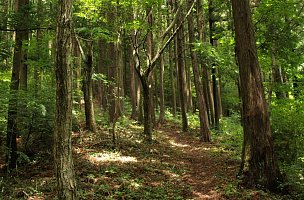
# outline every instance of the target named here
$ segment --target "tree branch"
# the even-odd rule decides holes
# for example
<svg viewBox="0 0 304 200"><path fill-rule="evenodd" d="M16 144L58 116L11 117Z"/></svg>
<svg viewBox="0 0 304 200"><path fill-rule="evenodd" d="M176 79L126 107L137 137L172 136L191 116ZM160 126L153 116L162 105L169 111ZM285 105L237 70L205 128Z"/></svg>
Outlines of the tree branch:
<svg viewBox="0 0 304 200"><path fill-rule="evenodd" d="M155 69L156 65L156 63L166 48L176 35L178 31L179 31L186 20L191 13L196 3L196 0L194 0L190 8L185 16L171 36L168 39L162 47L158 49L157 53L156 54L152 60L149 67L148 68L145 74L147 77L150 76L151 72Z"/></svg>

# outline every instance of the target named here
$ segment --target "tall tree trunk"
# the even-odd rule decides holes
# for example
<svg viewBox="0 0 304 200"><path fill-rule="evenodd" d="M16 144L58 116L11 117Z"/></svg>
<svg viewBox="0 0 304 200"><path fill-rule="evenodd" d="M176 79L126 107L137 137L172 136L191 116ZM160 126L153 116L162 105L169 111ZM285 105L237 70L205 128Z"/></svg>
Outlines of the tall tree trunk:
<svg viewBox="0 0 304 200"><path fill-rule="evenodd" d="M83 86L82 84L83 89L85 108L86 128L92 132L96 132L96 124L94 111L93 98L93 82L92 78L93 72L93 41L86 41L86 52L87 52L84 56L83 80Z"/></svg>
<svg viewBox="0 0 304 200"><path fill-rule="evenodd" d="M27 61L27 51L25 48L21 48L21 55L20 74L20 89L23 90L27 90L28 68L26 61ZM28 9L29 4L29 0L18 0L18 11L16 12L20 12L23 19L28 19L29 15L29 7ZM21 34L22 46L28 45L27 44L29 37L29 31L27 30L22 30L15 34Z"/></svg>
<svg viewBox="0 0 304 200"><path fill-rule="evenodd" d="M81 62L82 64L81 53L77 42L74 38L73 43L73 54L75 58L74 59L73 66L75 73L75 78L74 83L75 81L76 99L78 100L76 100L78 104L78 107L81 111L82 107L82 104L81 99L82 101L81 88L80 82L81 80Z"/></svg>
<svg viewBox="0 0 304 200"><path fill-rule="evenodd" d="M152 143L152 126L151 111L152 107L151 106L151 100L149 84L149 78L144 75L139 77L141 78L140 79L142 84L143 90L142 89L143 95L143 103L144 127L144 131L145 141L150 144Z"/></svg>
<svg viewBox="0 0 304 200"><path fill-rule="evenodd" d="M209 123L209 124L214 125L214 106L212 92L210 85L210 80L209 71L203 60L201 60L200 63L202 71L202 76L203 88L205 100L208 115ZM202 3L201 0L197 0L197 18L198 36L200 41L206 42L206 30L207 24L206 26L207 20L206 21L205 18L202 7Z"/></svg>
<svg viewBox="0 0 304 200"><path fill-rule="evenodd" d="M138 115L137 114L137 96L136 85L136 81L135 76L136 76L135 72L135 68L138 63L136 56L134 54L136 53L131 53L133 54L130 54L131 59L130 60L130 93L131 99L132 111L131 118L135 120L137 120Z"/></svg>
<svg viewBox="0 0 304 200"><path fill-rule="evenodd" d="M108 51L109 51L109 46L105 40L101 39L99 42L99 62L98 66L99 70L99 73L103 74L104 76L107 75L108 71L108 65L110 58ZM108 87L106 83L103 82L106 80L100 80L99 83L99 93L101 101L100 109L107 110L108 108L108 101L107 97L108 91Z"/></svg>
<svg viewBox="0 0 304 200"><path fill-rule="evenodd" d="M123 31L119 30L119 35L115 46L116 48L116 57L117 75L117 86L118 106L117 104L118 112L118 116L122 116L121 115L124 110L124 70L123 56L122 45L122 32Z"/></svg>
<svg viewBox="0 0 304 200"><path fill-rule="evenodd" d="M7 126L7 141L6 145L7 149L6 159L8 164L8 171L9 171L16 168L17 160L17 144L16 137L18 129L17 128L18 123L17 120L18 96L19 84L19 80L20 64L21 56L20 54L22 45L21 40L19 34L16 34L16 42L14 50L13 64L11 80L10 87L10 96L8 109Z"/></svg>
<svg viewBox="0 0 304 200"><path fill-rule="evenodd" d="M155 82L155 77L152 73L149 77L149 82L151 89L150 87L150 91L151 103L150 102L151 110L150 109L151 116L151 121L155 127L156 123L155 108L156 107L155 98L155 89L156 85L154 84ZM146 62L151 62L154 57L154 39L153 35L152 30L149 30L148 32L147 39L147 43L148 61ZM152 28L154 22L153 21L152 7L151 7L146 10L147 15L147 23L150 29L151 28Z"/></svg>
<svg viewBox="0 0 304 200"><path fill-rule="evenodd" d="M160 106L159 123L162 124L163 124L165 119L164 120L165 116L165 107L164 90L164 64L163 55L162 57L161 55L159 64L160 66L160 79L159 77L160 83L159 94L160 102Z"/></svg>
<svg viewBox="0 0 304 200"><path fill-rule="evenodd" d="M109 66L108 70L109 88L108 96L109 104L109 119L110 123L114 123L115 119L115 113L117 113L117 71L117 67L115 62L116 58L115 49L116 48L114 42L111 42L110 44L110 48L109 53L111 56L111 63Z"/></svg>
<svg viewBox="0 0 304 200"><path fill-rule="evenodd" d="M240 81L243 112L244 143L243 144L242 161L240 170L245 186L252 187L261 186L271 190L279 189L277 187L282 179L274 153L272 133L271 130L268 110L264 94L264 89L262 83L261 71L258 60L254 35L253 26L251 20L251 15L250 11L249 0L232 0L233 15L236 35L236 50L240 73Z"/></svg>
<svg viewBox="0 0 304 200"><path fill-rule="evenodd" d="M217 131L219 128L219 121L220 115L219 106L219 102L220 100L218 94L218 87L217 74L217 70L215 64L214 65L213 63L211 72L212 74L212 90L213 98L214 116L214 127ZM214 13L213 0L209 0L209 6L208 4L209 10L209 28L210 40L210 44L215 47L217 42L214 38L214 21L215 23L214 17Z"/></svg>
<svg viewBox="0 0 304 200"><path fill-rule="evenodd" d="M10 97L8 110L7 131L7 151L6 158L8 166L8 171L16 168L17 160L17 143L16 139L18 128L18 96L19 86L21 90L22 89L26 89L27 85L27 70L24 57L27 54L23 53L26 51L22 47L24 43L28 38L28 31L18 29L24 29L27 27L15 27L16 31L15 43L13 60L13 64L11 80L10 87ZM22 16L26 17L28 12L26 7L28 6L29 2L28 0L17 0L16 3L16 12Z"/></svg>
<svg viewBox="0 0 304 200"><path fill-rule="evenodd" d="M172 108L172 113L174 117L176 117L177 107L177 95L176 93L177 81L176 77L177 73L176 68L177 70L176 59L176 45L175 45L177 40L176 37L175 37L173 45L171 43L168 45L168 56L170 71L171 86L172 100L171 104ZM167 4L169 8L169 11L167 17L167 24L170 24L171 17L174 10L174 5L172 1L167 1ZM173 46L173 49L172 47Z"/></svg>
<svg viewBox="0 0 304 200"><path fill-rule="evenodd" d="M39 90L41 86L41 72L40 67L42 66L35 65L34 68L34 80L35 78L34 93L37 98L38 89ZM36 35L37 45L38 49L43 48L42 43L42 30L37 30ZM43 0L38 0L37 5L37 11L38 19L42 19L43 8L42 1Z"/></svg>
<svg viewBox="0 0 304 200"><path fill-rule="evenodd" d="M187 89L186 87L187 95L187 112L192 111L193 109L192 91L192 84L191 75L191 71L190 62L189 64L187 63L188 59L185 59L185 69L186 77ZM184 46L184 58L188 58L187 57L186 53L185 40L183 44Z"/></svg>
<svg viewBox="0 0 304 200"><path fill-rule="evenodd" d="M57 87L56 88L56 109L55 116L54 139L54 158L57 186L58 199L65 200L72 200L77 199L76 192L76 184L72 154L71 136L72 120L72 72L70 60L72 39L71 35L72 5L72 0L66 0L64 1L58 0L58 13L56 33L56 46L55 69Z"/></svg>
<svg viewBox="0 0 304 200"><path fill-rule="evenodd" d="M194 52L195 32L194 34L193 17L191 13L188 18L189 41L190 45L190 50L192 62L192 66L194 77L196 93L197 93L197 104L199 109L200 127L200 132L202 141L207 142L211 141L210 140L210 133L209 126L208 117L204 95L203 88L203 86L201 82L199 70L198 65L197 56L195 52ZM192 4L192 0L188 0L188 7L190 8Z"/></svg>
<svg viewBox="0 0 304 200"><path fill-rule="evenodd" d="M182 28L178 31L177 36L177 52L178 72L179 78L180 92L179 96L180 98L180 102L182 118L182 128L183 132L187 132L188 130L187 108L187 102L186 104L187 98L187 87L185 67L184 58L184 49L183 45L184 41L184 35L183 28ZM181 14L178 15L180 15L177 21L177 23L178 25L181 21Z"/></svg>

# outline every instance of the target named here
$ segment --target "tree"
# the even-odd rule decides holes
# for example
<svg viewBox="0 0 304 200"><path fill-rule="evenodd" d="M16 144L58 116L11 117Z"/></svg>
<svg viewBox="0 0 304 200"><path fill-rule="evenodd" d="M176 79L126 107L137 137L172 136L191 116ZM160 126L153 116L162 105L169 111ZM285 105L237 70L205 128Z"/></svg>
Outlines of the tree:
<svg viewBox="0 0 304 200"><path fill-rule="evenodd" d="M56 88L56 111L55 116L54 139L54 158L58 198L62 200L72 200L77 199L76 192L76 183L72 155L71 135L72 121L72 70L70 61L72 41L72 0L66 0L64 1L58 0L58 11L56 33L56 49L55 62Z"/></svg>
<svg viewBox="0 0 304 200"><path fill-rule="evenodd" d="M77 39L78 46L84 63L82 79L82 88L84 96L85 107L86 127L89 131L96 132L96 126L94 110L93 99L93 82L92 78L93 74L93 41L91 40L86 40L85 44L86 48L86 54L84 51L81 45L79 40Z"/></svg>
<svg viewBox="0 0 304 200"><path fill-rule="evenodd" d="M151 100L150 81L150 77L155 69L157 65L156 65L160 58L166 48L174 38L181 28L183 24L191 12L196 2L195 0L194 2L189 10L183 19L180 15L181 9L177 9L175 17L173 21L168 26L162 35L161 40L161 44L158 49L154 56L149 59L148 60L146 69L143 69L141 65L139 52L139 48L142 44L138 43L138 33L136 30L135 33L134 38L132 42L134 51L137 58L139 62L136 67L135 70L138 75L142 85L143 99L144 121L144 130L145 140L150 143L152 142L152 132L151 109ZM177 26L171 35L169 34L172 29L177 22ZM169 35L167 40L165 40L167 35Z"/></svg>
<svg viewBox="0 0 304 200"><path fill-rule="evenodd" d="M192 13L191 13L188 18L189 41L190 45L190 51L192 63L192 67L194 76L194 80L197 98L197 104L199 109L200 129L201 139L205 142L209 142L210 140L210 134L208 117L206 105L204 96L203 87L200 77L200 75L198 67L198 61L196 52L194 52L194 48L195 36L193 24L193 18ZM188 0L188 6L191 7L192 0Z"/></svg>
<svg viewBox="0 0 304 200"><path fill-rule="evenodd" d="M17 21L18 21L16 29L16 35L14 51L12 72L10 88L10 97L8 110L7 131L7 155L8 171L16 168L17 164L17 142L16 140L18 128L17 116L18 114L18 94L19 88L26 89L26 83L27 79L26 75L27 71L24 57L25 55L23 47L24 43L24 40L28 39L28 31L24 30L28 27L22 25L21 22L22 16L26 16L27 8L29 1L27 0L17 0L16 3Z"/></svg>
<svg viewBox="0 0 304 200"><path fill-rule="evenodd" d="M268 111L263 88L260 68L257 55L255 40L251 18L249 0L233 0L232 3L236 37L236 50L240 74L240 84L242 103L242 115L244 134L244 138L242 154L242 161L240 171L243 177L244 184L249 187L254 187L260 185L268 189L272 190L276 189L282 178L274 153L272 135Z"/></svg>
<svg viewBox="0 0 304 200"><path fill-rule="evenodd" d="M180 103L182 118L182 128L183 132L187 132L188 130L187 108L187 89L186 70L185 66L184 47L184 35L183 26L181 23L181 28L178 30L177 35L176 52L177 58L178 74L179 88L180 92L179 95ZM180 11L177 18L177 24L180 24L182 21L182 15Z"/></svg>

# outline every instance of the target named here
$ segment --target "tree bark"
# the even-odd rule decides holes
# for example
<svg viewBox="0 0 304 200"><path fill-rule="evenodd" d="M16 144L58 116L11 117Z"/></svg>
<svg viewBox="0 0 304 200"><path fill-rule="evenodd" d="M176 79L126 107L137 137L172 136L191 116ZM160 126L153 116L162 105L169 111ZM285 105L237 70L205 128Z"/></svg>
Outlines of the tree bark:
<svg viewBox="0 0 304 200"><path fill-rule="evenodd" d="M7 126L7 144L6 142L7 150L6 159L8 166L8 172L16 168L17 164L17 143L16 139L18 130L18 102L19 104L18 97L19 89L26 89L27 85L27 70L25 62L26 61L25 57L25 51L22 47L24 43L24 41L28 39L28 31L21 30L27 27L17 26L19 27L15 27L16 31L15 43L13 59L13 64L11 80L10 87L10 96L8 109ZM28 12L26 6L28 6L29 2L28 0L16 0L16 6L15 10L22 16L26 17Z"/></svg>
<svg viewBox="0 0 304 200"><path fill-rule="evenodd" d="M54 157L55 169L57 184L57 189L58 199L65 200L73 200L77 199L76 192L76 184L72 154L71 136L72 120L72 71L70 62L72 38L71 24L72 16L72 0L66 0L64 1L58 0L58 13L56 33L56 54L55 61L56 89L56 109L55 116L54 139Z"/></svg>
<svg viewBox="0 0 304 200"><path fill-rule="evenodd" d="M209 71L203 60L200 61L200 62L202 73L202 77L203 88L206 106L208 115L209 123L209 124L214 125L214 118L215 120L214 113L214 106L212 92L210 85L210 80ZM197 0L197 21L199 40L205 42L206 42L206 30L207 24L206 26L207 20L205 20L205 19L202 7L202 3L201 0Z"/></svg>
<svg viewBox="0 0 304 200"><path fill-rule="evenodd" d="M164 63L163 56L160 57L160 63L159 61L160 67L160 79L159 77L160 82L160 86L159 90L160 88L159 94L160 102L160 106L159 123L162 124L163 124L165 120L165 107L164 90Z"/></svg>
<svg viewBox="0 0 304 200"><path fill-rule="evenodd" d="M184 58L184 50L183 46L184 40L184 35L183 28L182 28L178 31L177 36L177 56L179 81L180 88L180 92L179 96L180 98L180 102L182 118L182 128L183 132L187 132L188 130L187 108L187 102L186 104L187 98L187 87L185 67ZM178 20L178 25L181 21L181 13Z"/></svg>
<svg viewBox="0 0 304 200"><path fill-rule="evenodd" d="M130 54L131 59L130 66L130 93L131 99L132 111L131 118L135 120L137 120L138 117L137 112L137 93L136 89L135 68L138 63L137 59L136 61L136 57L133 52L132 54ZM135 51L134 49L133 51Z"/></svg>
<svg viewBox="0 0 304 200"><path fill-rule="evenodd" d="M115 60L116 60L115 47L116 49L114 42L111 42L109 52L111 56L111 62L108 69L109 90L108 94L109 108L109 122L112 123L115 121L115 114L117 111L117 81L117 68Z"/></svg>
<svg viewBox="0 0 304 200"><path fill-rule="evenodd" d="M104 75L107 75L108 65L110 57L109 52L108 54L109 48L109 46L105 40L101 39L100 38L99 45L99 65L98 63L99 73L100 73ZM99 97L101 101L100 106L101 109L106 110L108 109L108 101L107 97L108 91L108 87L106 83L103 82L106 80L100 80L99 83Z"/></svg>
<svg viewBox="0 0 304 200"><path fill-rule="evenodd" d="M236 35L236 50L240 73L240 82L242 102L244 138L242 157L242 161L240 171L242 175L245 186L252 187L261 186L270 190L276 190L282 178L274 153L273 144L273 140L270 125L269 115L264 93L260 68L258 60L254 35L253 26L251 20L251 16L249 2L248 0L232 0L233 15Z"/></svg>
<svg viewBox="0 0 304 200"><path fill-rule="evenodd" d="M210 132L209 127L208 116L206 106L203 89L203 86L201 82L199 70L198 66L198 62L196 53L194 52L195 32L194 34L193 17L191 13L188 18L189 41L190 45L190 50L192 62L192 67L194 76L195 86L197 98L197 104L199 109L200 129L201 140L205 142L209 142L210 140ZM188 7L190 8L192 4L192 0L188 0Z"/></svg>
<svg viewBox="0 0 304 200"><path fill-rule="evenodd" d="M121 116L124 110L124 70L123 56L122 45L122 32L123 31L119 30L119 35L117 39L116 46L115 44L116 50L116 57L117 75L117 88L118 104L117 111L118 116Z"/></svg>
<svg viewBox="0 0 304 200"><path fill-rule="evenodd" d="M28 68L27 63L26 65L27 57L27 51L24 47L23 49L22 46L28 45L27 44L27 42L29 38L29 31L27 30L23 30L21 31L17 31L15 35L20 34L21 40L22 41L21 52L20 75L20 89L23 90L27 90ZM22 15L23 19L28 19L29 16L29 12L27 7L29 6L29 0L18 0L18 8L17 12L21 12L21 17Z"/></svg>
<svg viewBox="0 0 304 200"><path fill-rule="evenodd" d="M151 98L150 94L149 81L148 77L144 76L140 76L141 81L143 89L143 107L144 113L143 111L144 119L144 131L145 141L150 144L152 143L152 127L151 110L152 110L151 103Z"/></svg>
<svg viewBox="0 0 304 200"><path fill-rule="evenodd" d="M75 38L72 43L73 45L73 54L75 58L74 59L73 66L75 73L74 78L75 76L75 83L76 97L79 110L83 109L82 108L82 104L81 100L82 100L81 90L81 86L80 82L81 78L81 70L82 62L81 53L77 42Z"/></svg>
<svg viewBox="0 0 304 200"><path fill-rule="evenodd" d="M219 102L220 100L218 94L218 87L217 74L217 70L215 64L212 64L212 70L211 68L212 78L212 90L214 114L214 127L217 131L219 128L219 121L220 115L219 106ZM212 46L216 46L216 41L214 38L214 17L214 13L213 0L209 0L209 6L208 4L209 10L208 8L209 14L209 29L210 39L210 43Z"/></svg>
<svg viewBox="0 0 304 200"><path fill-rule="evenodd" d="M94 111L93 98L93 82L92 78L93 72L93 41L86 41L86 51L87 53L83 56L84 58L83 78L82 83L83 81L82 89L83 89L85 108L86 128L92 132L96 132L96 124Z"/></svg>
<svg viewBox="0 0 304 200"><path fill-rule="evenodd" d="M150 29L147 34L147 49L148 55L147 57L148 61L146 62L151 63L155 53L154 50L154 39L152 29L151 31L153 24L153 20L152 7L149 7L146 12L147 14L147 25L148 25ZM153 73L147 78L149 78L150 90L150 94L149 94L151 98L150 100L151 102L150 104L151 108L150 112L151 116L151 121L155 127L156 123L156 119L155 110L156 105L155 100L155 89L156 85L154 84L155 82L155 78L153 74Z"/></svg>

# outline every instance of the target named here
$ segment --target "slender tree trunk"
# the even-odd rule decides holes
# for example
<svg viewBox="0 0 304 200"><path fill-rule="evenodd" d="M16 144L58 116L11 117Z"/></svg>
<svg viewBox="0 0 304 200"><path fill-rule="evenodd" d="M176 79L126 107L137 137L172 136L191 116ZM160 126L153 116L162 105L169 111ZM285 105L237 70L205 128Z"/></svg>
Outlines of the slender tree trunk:
<svg viewBox="0 0 304 200"><path fill-rule="evenodd" d="M151 85L150 91L151 103L150 102L151 108L151 112L150 110L151 116L151 120L153 124L154 127L156 124L155 107L156 107L155 100L155 89L156 85L154 84L155 82L155 78L153 74L152 73L149 77L149 82ZM154 45L154 40L152 30L149 30L147 37L147 40L148 62L151 62L154 57L154 48L153 43ZM153 24L153 19L152 8L148 8L146 12L147 14L147 22L148 26L152 28Z"/></svg>
<svg viewBox="0 0 304 200"><path fill-rule="evenodd" d="M143 111L144 119L144 131L145 141L150 144L152 143L152 126L151 111L152 107L151 106L151 100L149 84L149 78L144 76L141 76L140 79L142 84L143 90L143 107L144 113Z"/></svg>
<svg viewBox="0 0 304 200"><path fill-rule="evenodd" d="M213 98L214 116L214 127L217 131L219 128L219 120L220 116L219 103L220 100L218 94L218 87L217 74L217 70L215 64L214 65L213 63L211 72L212 74L212 90ZM214 21L215 23L214 17L214 13L213 0L209 0L209 24L210 44L215 47L217 42L214 38Z"/></svg>
<svg viewBox="0 0 304 200"><path fill-rule="evenodd" d="M214 125L214 118L215 120L214 113L214 106L212 93L210 85L209 74L209 72L203 60L201 60L200 63L202 71L202 76L203 88L206 106L208 115L209 123L209 124ZM206 28L204 27L207 27L205 17L203 13L202 4L201 0L198 0L197 3L197 19L198 35L200 40L206 42Z"/></svg>
<svg viewBox="0 0 304 200"><path fill-rule="evenodd" d="M179 96L180 98L180 102L182 118L182 128L183 132L187 132L188 130L187 108L187 102L186 104L187 98L187 87L185 67L184 58L184 50L183 46L184 40L184 35L183 28L182 28L178 31L177 36L177 52L178 72L179 78L180 92ZM177 24L179 24L181 21L181 13L179 17Z"/></svg>
<svg viewBox="0 0 304 200"><path fill-rule="evenodd" d="M92 78L93 72L93 42L91 41L87 41L86 44L86 55L84 55L85 61L84 59L83 79L83 86L82 84L83 90L85 107L86 127L89 131L96 132L96 124L94 111L93 98L93 82Z"/></svg>
<svg viewBox="0 0 304 200"><path fill-rule="evenodd" d="M22 47L26 39L27 41L27 36L28 32L23 30L17 30L27 27L15 27L16 29L15 45L14 49L13 64L11 80L10 87L10 95L8 111L7 130L7 151L6 158L8 166L8 171L16 168L17 164L17 142L16 140L18 128L18 103L19 105L18 97L19 89L26 89L27 85L26 83L27 77L27 69L25 72L26 66L24 57L25 55L24 50ZM28 0L17 0L15 6L16 4L16 12L25 17L27 11L26 6L28 6Z"/></svg>
<svg viewBox="0 0 304 200"><path fill-rule="evenodd" d="M172 58L173 58L172 49L171 45L169 45L169 61L170 73L171 85L172 101L172 113L175 118L176 116L176 106L177 108L176 97L176 67L173 63Z"/></svg>
<svg viewBox="0 0 304 200"><path fill-rule="evenodd" d="M261 186L268 189L273 190L278 189L279 183L282 179L274 153L273 144L272 131L271 133L269 114L264 94L262 82L261 72L258 60L254 35L253 26L251 20L251 16L249 2L248 0L232 0L233 15L236 35L236 50L240 73L240 85L243 109L243 117L244 139L242 157L242 161L240 171L242 175L244 184L249 187Z"/></svg>
<svg viewBox="0 0 304 200"><path fill-rule="evenodd" d="M34 89L35 96L37 97L38 93L38 89L39 91L41 87L41 72L40 67L42 66L35 65L34 68L34 78L35 82ZM42 43L42 30L37 30L36 35L37 45L38 49L43 48ZM42 1L43 0L38 0L37 5L37 11L38 19L42 19L43 8Z"/></svg>
<svg viewBox="0 0 304 200"><path fill-rule="evenodd" d="M193 109L192 90L192 84L191 75L191 71L190 62L188 65L187 61L186 63L187 59L185 59L185 71L186 75L187 89L186 87L187 93L187 112L192 111ZM184 48L184 58L187 58L186 52L185 47ZM185 46L185 40L184 42L184 46Z"/></svg>
<svg viewBox="0 0 304 200"><path fill-rule="evenodd" d="M27 51L26 49L21 47L21 54L20 73L20 89L23 90L27 90L28 68L26 61L27 61ZM20 12L23 19L27 19L29 16L29 11L27 7L29 6L29 0L18 0L18 11L16 12ZM28 45L27 44L29 37L29 31L25 30L21 30L23 31L18 31L15 35L20 34L20 35L22 42L22 46Z"/></svg>
<svg viewBox="0 0 304 200"><path fill-rule="evenodd" d="M174 63L173 60L172 60L175 54L172 53L172 46L171 42L168 46L168 57L170 72L170 78L172 98L171 99L172 113L175 118L176 116L176 78L175 74L176 74L175 70L176 66L172 63ZM170 6L170 11L168 12L167 19L167 24L170 24L170 15L172 11L172 4L167 3L169 4L167 5Z"/></svg>
<svg viewBox="0 0 304 200"><path fill-rule="evenodd" d="M54 158L57 186L58 199L63 200L73 200L77 199L76 192L76 184L72 154L71 136L72 120L72 72L70 60L72 41L71 36L72 4L73 0L67 0L63 1L58 1L58 13L56 35L56 46L55 69L57 87L56 88L56 109L55 116L54 139Z"/></svg>
<svg viewBox="0 0 304 200"><path fill-rule="evenodd" d="M106 41L101 39L99 42L99 73L103 74L104 76L107 75L108 71L107 72L109 65L108 67L110 60L110 56L108 52L109 50L109 46L106 42ZM100 80L99 83L99 93L102 102L101 103L100 108L104 109L102 110L107 110L108 108L108 98L107 100L108 94L108 87L106 83L103 82L106 80Z"/></svg>
<svg viewBox="0 0 304 200"><path fill-rule="evenodd" d="M78 106L78 107L81 111L82 107L82 103L81 101L82 97L81 92L81 87L80 83L81 79L81 62L82 64L81 53L77 42L74 38L73 43L73 53L75 58L74 59L75 78L75 85L76 95Z"/></svg>
<svg viewBox="0 0 304 200"><path fill-rule="evenodd" d="M201 82L199 70L198 65L197 56L195 52L194 52L195 32L194 34L193 17L191 13L188 18L189 41L190 45L190 50L192 62L192 66L194 77L196 93L197 93L197 104L199 109L200 127L200 132L202 141L207 142L211 141L210 140L210 133L209 126L208 117L204 95L203 88L203 86ZM192 0L188 0L188 7L190 8L192 4Z"/></svg>
<svg viewBox="0 0 304 200"><path fill-rule="evenodd" d="M19 79L20 65L21 55L20 55L22 44L18 34L16 34L16 42L14 51L13 64L11 80L10 87L10 96L8 109L7 126L7 141L6 145L7 149L6 159L8 164L8 171L9 171L16 168L17 164L17 144L16 137L18 129L17 128L18 123L17 120L17 115L18 101Z"/></svg>
<svg viewBox="0 0 304 200"><path fill-rule="evenodd" d="M130 93L131 99L132 111L131 118L135 120L137 120L137 101L136 83L135 75L135 68L138 62L136 59L136 56L133 54L131 54L130 70Z"/></svg>
<svg viewBox="0 0 304 200"><path fill-rule="evenodd" d="M117 86L118 106L117 111L118 117L119 115L120 117L124 110L124 68L123 59L122 42L122 32L120 29L119 34L115 47L116 47L116 57L117 75Z"/></svg>
<svg viewBox="0 0 304 200"><path fill-rule="evenodd" d="M165 107L164 90L164 63L163 56L161 56L160 61L160 79L159 77L160 83L160 89L159 94L160 102L160 106L159 123L162 124L163 124L165 119L164 120L165 116Z"/></svg>
<svg viewBox="0 0 304 200"><path fill-rule="evenodd" d="M115 118L115 114L117 111L117 105L116 107L117 101L117 78L117 67L115 61L116 57L115 50L115 45L112 41L112 43L110 43L110 50L111 60L112 60L108 70L109 88L108 98L109 100L109 119L110 123L114 123Z"/></svg>

